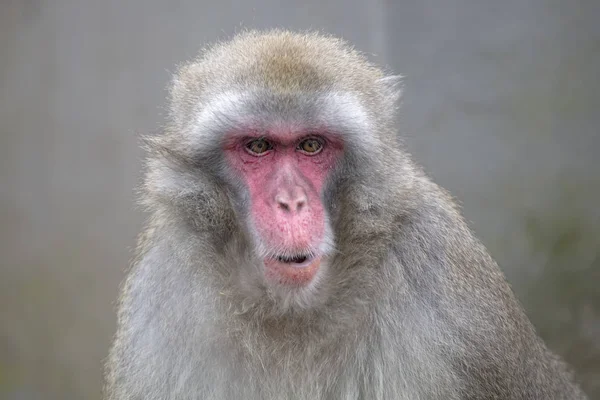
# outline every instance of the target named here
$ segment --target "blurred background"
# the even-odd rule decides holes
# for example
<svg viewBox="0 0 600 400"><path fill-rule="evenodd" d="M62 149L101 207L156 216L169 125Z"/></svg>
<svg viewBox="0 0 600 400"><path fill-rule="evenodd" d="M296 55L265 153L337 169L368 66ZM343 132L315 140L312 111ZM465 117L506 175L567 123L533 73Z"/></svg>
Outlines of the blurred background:
<svg viewBox="0 0 600 400"><path fill-rule="evenodd" d="M407 76L400 131L407 146L432 177L456 196L473 228L499 262L542 337L575 368L591 398L600 398L600 1L520 0L488 1L446 0L305 0L191 1L127 0L2 0L0 7L0 281L0 399L100 399L102 363L115 328L115 298L144 216L134 206L134 186L139 182L141 156L135 135L156 130L164 120L165 90L175 64L195 56L204 43L228 37L240 29L280 27L323 30L347 38L374 61Z"/></svg>

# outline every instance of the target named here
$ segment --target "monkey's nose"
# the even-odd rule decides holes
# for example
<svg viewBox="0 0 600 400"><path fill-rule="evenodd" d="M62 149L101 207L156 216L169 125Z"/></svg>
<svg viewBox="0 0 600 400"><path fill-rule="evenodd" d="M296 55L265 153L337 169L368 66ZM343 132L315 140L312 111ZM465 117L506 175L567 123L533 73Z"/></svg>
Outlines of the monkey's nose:
<svg viewBox="0 0 600 400"><path fill-rule="evenodd" d="M305 191L300 187L296 187L289 189L280 189L276 195L275 200L279 208L287 212L298 212L307 205L307 197Z"/></svg>

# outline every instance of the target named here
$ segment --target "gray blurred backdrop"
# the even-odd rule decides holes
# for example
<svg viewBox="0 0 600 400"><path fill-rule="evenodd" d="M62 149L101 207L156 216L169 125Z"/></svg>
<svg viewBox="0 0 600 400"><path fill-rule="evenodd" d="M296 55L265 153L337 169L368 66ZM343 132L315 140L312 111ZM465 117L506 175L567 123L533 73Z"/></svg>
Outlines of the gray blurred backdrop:
<svg viewBox="0 0 600 400"><path fill-rule="evenodd" d="M179 0L2 0L0 7L0 311L0 399L100 399L101 370L115 326L114 301L144 216L134 208L134 186L139 182L141 153L135 135L156 130L164 120L165 90L175 64L195 56L202 45L245 28L281 27L324 30L347 38L377 62L407 77L401 129L407 147L438 183L451 190L464 207L466 217L502 267L541 335L575 367L592 398L600 398L600 77L600 1L534 0L473 1L461 0L304 0L187 1Z"/></svg>

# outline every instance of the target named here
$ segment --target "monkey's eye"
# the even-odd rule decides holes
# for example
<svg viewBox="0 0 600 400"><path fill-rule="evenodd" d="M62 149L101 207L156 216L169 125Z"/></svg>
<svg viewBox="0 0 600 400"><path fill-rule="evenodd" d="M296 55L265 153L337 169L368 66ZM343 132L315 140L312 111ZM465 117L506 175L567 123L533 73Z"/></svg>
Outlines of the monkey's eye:
<svg viewBox="0 0 600 400"><path fill-rule="evenodd" d="M323 143L317 139L313 138L309 138L301 142L298 146L298 150L299 150L304 153L310 155L314 155L318 153L322 150L323 146Z"/></svg>
<svg viewBox="0 0 600 400"><path fill-rule="evenodd" d="M272 145L267 141L266 140L261 138L262 139L257 139L252 141L247 144L246 145L246 149L250 154L255 155L264 155L268 150L272 149Z"/></svg>

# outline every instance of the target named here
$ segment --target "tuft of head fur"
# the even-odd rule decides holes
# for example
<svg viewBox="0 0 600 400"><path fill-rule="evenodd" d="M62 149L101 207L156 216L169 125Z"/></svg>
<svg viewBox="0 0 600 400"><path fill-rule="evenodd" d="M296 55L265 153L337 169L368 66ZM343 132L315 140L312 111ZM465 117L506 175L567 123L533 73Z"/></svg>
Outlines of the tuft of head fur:
<svg viewBox="0 0 600 400"><path fill-rule="evenodd" d="M377 82L384 77L384 73L348 44L340 39L315 33L300 34L278 30L263 33L252 31L243 33L224 43L217 44L205 50L197 60L181 67L174 81L172 99L175 110L184 105L192 105L196 103L199 94L214 94L225 88L232 88L245 90L262 88L277 93L320 92L352 92L364 97L377 96Z"/></svg>

